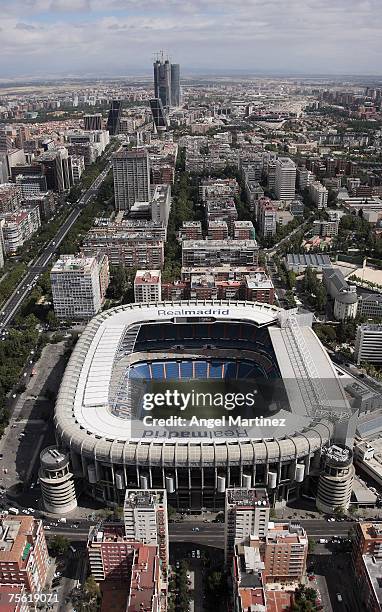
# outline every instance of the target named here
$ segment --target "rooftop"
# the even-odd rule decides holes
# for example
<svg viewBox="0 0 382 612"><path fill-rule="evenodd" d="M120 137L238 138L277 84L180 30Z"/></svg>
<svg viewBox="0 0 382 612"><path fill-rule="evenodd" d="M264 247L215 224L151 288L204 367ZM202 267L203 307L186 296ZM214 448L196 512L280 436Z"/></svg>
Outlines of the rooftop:
<svg viewBox="0 0 382 612"><path fill-rule="evenodd" d="M266 489L256 488L249 489L245 488L238 488L236 489L227 489L226 498L228 503L242 509L246 507L252 508L258 506L269 507L269 502L267 493Z"/></svg>
<svg viewBox="0 0 382 612"><path fill-rule="evenodd" d="M27 547L27 544L32 544L31 537L34 531L35 519L29 516L20 516L11 517L7 516L0 519L0 562L14 562L21 566L25 567L31 546Z"/></svg>
<svg viewBox="0 0 382 612"><path fill-rule="evenodd" d="M382 605L382 560L372 555L367 555L367 554L363 556L364 565L366 570L376 598L380 605Z"/></svg>
<svg viewBox="0 0 382 612"><path fill-rule="evenodd" d="M61 255L52 268L51 273L70 272L84 272L89 271L96 261L95 257L89 257L73 255Z"/></svg>
<svg viewBox="0 0 382 612"><path fill-rule="evenodd" d="M155 508L159 504L163 504L165 500L165 495L163 490L131 490L127 489L124 504L124 508Z"/></svg>
<svg viewBox="0 0 382 612"><path fill-rule="evenodd" d="M137 285L160 284L161 280L161 270L138 270L135 277L134 284Z"/></svg>

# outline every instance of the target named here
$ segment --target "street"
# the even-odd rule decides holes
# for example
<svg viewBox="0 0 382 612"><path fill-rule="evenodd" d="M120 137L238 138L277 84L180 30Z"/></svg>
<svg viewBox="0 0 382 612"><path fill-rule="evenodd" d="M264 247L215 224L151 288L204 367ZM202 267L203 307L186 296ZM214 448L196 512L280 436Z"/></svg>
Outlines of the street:
<svg viewBox="0 0 382 612"><path fill-rule="evenodd" d="M71 212L53 238L45 247L43 251L28 269L25 275L5 304L2 307L0 328L4 330L9 324L20 307L27 294L32 290L32 284L40 274L46 271L52 258L60 245L80 215L82 211L93 197L97 194L102 183L105 179L111 167L110 161L108 162L104 170L100 173L91 186L80 198Z"/></svg>

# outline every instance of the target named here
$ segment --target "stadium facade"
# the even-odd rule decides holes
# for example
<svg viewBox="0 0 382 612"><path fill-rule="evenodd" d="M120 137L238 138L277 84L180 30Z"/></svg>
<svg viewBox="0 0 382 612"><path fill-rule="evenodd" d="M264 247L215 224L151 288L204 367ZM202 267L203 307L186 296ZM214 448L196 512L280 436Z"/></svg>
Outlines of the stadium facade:
<svg viewBox="0 0 382 612"><path fill-rule="evenodd" d="M66 369L56 403L55 422L57 445L69 453L72 471L81 490L105 503L122 505L126 488L166 488L170 505L182 509L220 509L224 507L224 492L227 487L267 487L272 504L281 504L299 494L304 482L319 469L321 449L336 439L336 422L350 417L350 409L333 365L305 316L264 304L250 302L188 301L179 303L131 304L105 311L90 322L78 341ZM265 380L270 388L281 382L288 400L284 405L271 407L272 416L282 417L283 426L223 427L182 432L163 427L142 429L142 416L136 383L179 380L191 384L202 379L212 384L228 378L239 385L245 380Z"/></svg>

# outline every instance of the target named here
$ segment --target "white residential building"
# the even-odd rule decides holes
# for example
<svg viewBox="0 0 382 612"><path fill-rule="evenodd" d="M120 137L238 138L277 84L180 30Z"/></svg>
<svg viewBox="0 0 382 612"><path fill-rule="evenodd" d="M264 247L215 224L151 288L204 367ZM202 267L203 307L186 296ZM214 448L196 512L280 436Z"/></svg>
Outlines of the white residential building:
<svg viewBox="0 0 382 612"><path fill-rule="evenodd" d="M309 185L309 192L315 206L319 209L323 209L327 208L328 196L328 192L327 188L318 181L315 181Z"/></svg>
<svg viewBox="0 0 382 612"><path fill-rule="evenodd" d="M161 302L161 270L137 270L134 282L134 302L151 303Z"/></svg>
<svg viewBox="0 0 382 612"><path fill-rule="evenodd" d="M39 228L41 224L39 206L34 206L28 208L22 209L12 213L7 213L2 216L3 221L2 228L4 249L7 254L12 255L16 254L17 250L28 240L32 237L32 236Z"/></svg>
<svg viewBox="0 0 382 612"><path fill-rule="evenodd" d="M168 567L169 553L168 520L167 511L167 495L166 490L160 489L127 489L123 508L124 516L125 534L127 538L133 541L151 545L157 545L159 548L159 555L164 569Z"/></svg>
<svg viewBox="0 0 382 612"><path fill-rule="evenodd" d="M71 155L72 170L74 183L79 182L83 173L85 169L85 163L84 156L80 155Z"/></svg>
<svg viewBox="0 0 382 612"><path fill-rule="evenodd" d="M267 535L270 509L270 506L266 489L254 488L230 488L226 490L225 505L225 558L228 563L233 556L236 544L248 544L251 536L263 537ZM252 480L248 474L247 479Z"/></svg>
<svg viewBox="0 0 382 612"><path fill-rule="evenodd" d="M52 290L54 310L57 317L61 319L88 320L100 311L104 298L109 279L108 259L105 255L97 257L90 257L71 255L63 255L54 265L50 274Z"/></svg>
<svg viewBox="0 0 382 612"><path fill-rule="evenodd" d="M281 157L276 160L275 181L275 192L278 200L282 200L290 203L295 197L296 173L296 165L289 157Z"/></svg>

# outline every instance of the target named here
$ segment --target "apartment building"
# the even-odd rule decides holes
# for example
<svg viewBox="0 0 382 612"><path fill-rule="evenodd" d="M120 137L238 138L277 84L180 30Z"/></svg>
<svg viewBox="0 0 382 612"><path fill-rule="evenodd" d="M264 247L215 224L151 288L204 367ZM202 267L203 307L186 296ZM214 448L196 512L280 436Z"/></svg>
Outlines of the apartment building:
<svg viewBox="0 0 382 612"><path fill-rule="evenodd" d="M266 536L268 529L270 506L266 489L254 488L226 489L225 506L225 560L229 563L233 557L236 545L249 543L251 536L263 537Z"/></svg>
<svg viewBox="0 0 382 612"><path fill-rule="evenodd" d="M134 281L134 302L151 303L161 302L161 270L137 270Z"/></svg>
<svg viewBox="0 0 382 612"><path fill-rule="evenodd" d="M308 538L304 529L298 524L291 522L289 524L283 523L270 523L265 536L264 569L265 581L268 583L301 582L306 570L306 563L308 551Z"/></svg>
<svg viewBox="0 0 382 612"><path fill-rule="evenodd" d="M0 185L0 213L8 213L17 211L21 207L22 195L22 191L20 186L12 183L4 183Z"/></svg>
<svg viewBox="0 0 382 612"><path fill-rule="evenodd" d="M228 229L230 236L233 236L234 222L238 219L238 215L235 203L233 199L220 199L218 200L208 200L205 205L205 210L206 220L207 224L212 221L224 221L227 223Z"/></svg>
<svg viewBox="0 0 382 612"><path fill-rule="evenodd" d="M364 609L373 612L380 612L382 605L382 590L381 586L382 578L382 529L380 523L367 522L355 523L355 536L353 540L352 560L353 562L354 575L359 602Z"/></svg>
<svg viewBox="0 0 382 612"><path fill-rule="evenodd" d="M87 549L91 575L100 586L102 597L102 610L125 610L129 612L145 611L158 612L166 608L162 607L166 599L166 584L163 579L157 546L129 540L125 535L123 523L104 523L90 529L88 538Z"/></svg>
<svg viewBox="0 0 382 612"><path fill-rule="evenodd" d="M295 197L296 171L296 165L289 157L280 157L276 160L275 169L275 191L277 199L288 202L292 201Z"/></svg>
<svg viewBox="0 0 382 612"><path fill-rule="evenodd" d="M260 232L265 237L270 237L276 234L277 228L277 205L268 198L261 198L258 202L257 214L257 218Z"/></svg>
<svg viewBox="0 0 382 612"><path fill-rule="evenodd" d="M164 571L166 571L168 566L169 558L168 518L167 513L167 497L166 490L156 489L138 489L140 490L127 489L125 499L123 511L124 515L125 534L128 539L146 544L158 546L160 560Z"/></svg>
<svg viewBox="0 0 382 612"><path fill-rule="evenodd" d="M99 252L107 255L110 265L115 266L121 265L127 268L152 269L162 268L164 264L164 239L158 239L155 234L147 233L145 235L140 232L124 234L123 230L114 234L111 228L104 232L101 228L92 228L85 237L82 250L85 255L90 257Z"/></svg>
<svg viewBox="0 0 382 612"><path fill-rule="evenodd" d="M318 181L313 181L309 186L309 193L315 206L320 210L327 208L328 196L328 191L326 187Z"/></svg>
<svg viewBox="0 0 382 612"><path fill-rule="evenodd" d="M258 245L256 240L241 241L241 240L201 240L197 241L184 241L182 245L182 266L219 266L223 264L228 264L242 266L250 265L251 266L256 266L258 262Z"/></svg>
<svg viewBox="0 0 382 612"><path fill-rule="evenodd" d="M181 232L181 236L183 240L201 240L203 237L202 229L202 225L200 221L185 221L182 225Z"/></svg>
<svg viewBox="0 0 382 612"><path fill-rule="evenodd" d="M271 278L263 271L258 271L256 272L245 276L245 287L246 299L250 301L256 301L273 305L275 300L275 289Z"/></svg>
<svg viewBox="0 0 382 612"><path fill-rule="evenodd" d="M333 237L338 235L339 223L338 219L334 221L322 220L315 220L313 223L313 233L320 236L325 237Z"/></svg>
<svg viewBox="0 0 382 612"><path fill-rule="evenodd" d="M69 255L62 255L54 265L50 274L55 315L60 319L87 320L98 314L104 301L105 295L109 280L109 268L107 256L103 255L92 257Z"/></svg>
<svg viewBox="0 0 382 612"><path fill-rule="evenodd" d="M145 149L138 149L134 150L123 150L118 152L113 155L112 159L114 183L115 204L116 210L128 210L133 206L135 202L146 202L150 200L150 166L149 155Z"/></svg>
<svg viewBox="0 0 382 612"><path fill-rule="evenodd" d="M304 191L307 187L308 189L310 185L314 180L314 174L309 170L305 167L298 167L297 170L297 184L300 191Z"/></svg>
<svg viewBox="0 0 382 612"><path fill-rule="evenodd" d="M29 516L9 516L0 515L0 584L13 585L24 585L27 592L32 593L39 592L44 589L47 577L49 565L49 558L42 521Z"/></svg>
<svg viewBox="0 0 382 612"><path fill-rule="evenodd" d="M23 246L24 243L32 237L34 233L38 230L41 224L40 217L40 211L38 206L33 206L27 208L19 209L15 212L11 213L7 213L0 215L3 221L2 229L3 235L4 249L6 254L11 255L16 254L18 249Z"/></svg>
<svg viewBox="0 0 382 612"><path fill-rule="evenodd" d="M71 157L72 167L73 179L74 183L75 183L79 182L83 173L85 169L85 160L83 155L78 155L72 154Z"/></svg>
<svg viewBox="0 0 382 612"><path fill-rule="evenodd" d="M229 231L226 221L218 220L208 221L207 238L210 240L224 240L228 239Z"/></svg>
<svg viewBox="0 0 382 612"><path fill-rule="evenodd" d="M251 240L255 239L255 229L252 221L238 220L234 222L233 229L233 238L236 240Z"/></svg>

